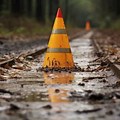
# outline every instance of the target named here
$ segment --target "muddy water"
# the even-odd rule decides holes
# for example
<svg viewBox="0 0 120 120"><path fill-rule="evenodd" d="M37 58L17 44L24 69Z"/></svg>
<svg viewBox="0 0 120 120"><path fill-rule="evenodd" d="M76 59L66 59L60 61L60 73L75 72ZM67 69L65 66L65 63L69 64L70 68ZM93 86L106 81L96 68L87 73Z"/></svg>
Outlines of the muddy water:
<svg viewBox="0 0 120 120"><path fill-rule="evenodd" d="M90 71L96 69L100 66L100 61L91 62L98 58L95 56L95 50L91 40L89 38L93 33L91 32L81 38L74 39L71 43L71 47L74 59L75 64L81 67L82 71L80 72L46 72L48 73L36 71L37 68L41 66L43 60L43 56L40 57L41 64L33 60L32 67L32 71L19 71L19 76L23 76L15 79L11 79L7 81L3 81L0 85L1 89L7 89L7 91L4 95L0 95L5 101L1 101L0 112L0 119L3 120L10 120L8 119L15 120L23 119L32 120L63 120L61 119L70 120L97 120L101 119L110 120L119 120L120 114L120 109L119 92L117 93L115 92L120 90L117 86L113 88L112 87L118 80L114 75L111 70L102 69L93 71ZM9 91L13 94L10 94L8 91Z"/></svg>

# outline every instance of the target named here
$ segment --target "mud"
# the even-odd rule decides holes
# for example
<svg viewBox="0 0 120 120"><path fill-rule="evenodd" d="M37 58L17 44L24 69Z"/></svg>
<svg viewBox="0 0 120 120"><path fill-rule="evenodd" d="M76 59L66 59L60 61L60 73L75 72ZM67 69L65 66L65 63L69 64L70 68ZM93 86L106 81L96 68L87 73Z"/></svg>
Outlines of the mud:
<svg viewBox="0 0 120 120"><path fill-rule="evenodd" d="M48 39L49 38L41 38L34 40L30 39L26 39L22 40L24 39L20 40L16 39L16 40L9 39L3 40L1 38L0 43L3 43L1 44L0 45L0 57L4 57L2 56L7 55L14 56L21 53L22 52L27 51L31 49L31 50L37 48L41 46L47 45Z"/></svg>
<svg viewBox="0 0 120 120"><path fill-rule="evenodd" d="M93 44L91 39L89 39L93 33L89 32L88 34L80 38L75 39L70 43L75 63L80 67L78 71L73 71L67 70L61 71L53 69L54 70L41 71L44 55L42 55L35 59L29 60L25 58L22 62L23 66L28 65L23 69L19 69L12 67L6 71L6 69L4 70L3 77L7 80L3 81L0 81L0 119L3 120L63 120L61 119L69 120L73 120L73 119L77 120L81 119L82 120L97 120L101 119L106 120L120 120L120 84L119 80L115 75L109 66L104 60L103 57L97 55Z"/></svg>

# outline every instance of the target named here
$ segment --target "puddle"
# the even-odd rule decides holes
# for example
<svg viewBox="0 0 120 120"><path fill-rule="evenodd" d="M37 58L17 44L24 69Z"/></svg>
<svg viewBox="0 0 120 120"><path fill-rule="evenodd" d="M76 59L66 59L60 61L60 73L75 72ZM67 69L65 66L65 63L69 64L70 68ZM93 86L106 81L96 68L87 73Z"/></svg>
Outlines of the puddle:
<svg viewBox="0 0 120 120"><path fill-rule="evenodd" d="M48 90L49 97L51 102L54 103L68 102L70 102L68 98L66 97L68 97L68 93L69 91L64 89L60 89L50 88Z"/></svg>
<svg viewBox="0 0 120 120"><path fill-rule="evenodd" d="M33 92L33 93L26 95L21 98L18 98L18 101L31 102L48 102L49 100L48 99L48 95L45 93L37 93Z"/></svg>
<svg viewBox="0 0 120 120"><path fill-rule="evenodd" d="M6 94L1 92L0 100L6 100L6 98L9 102L14 102L16 101L24 107L25 107L24 112L22 108L20 115L25 115L31 120L38 118L39 119L43 118L44 119L54 120L59 119L74 120L72 119L94 120L104 118L108 118L108 120L113 120L115 115L110 115L114 113L115 109L118 110L120 105L116 103L120 103L119 100L120 96L119 92L115 92L115 90L119 90L119 88L113 89L110 87L106 87L107 85L111 85L116 83L118 79L117 80L111 71L109 71L85 72L86 71L69 73L67 72L46 72L48 73L40 72L36 71L35 69L43 65L39 63L43 62L43 55L39 58L38 63L36 60L33 67L33 71L21 71L22 79L14 79L7 81L3 81L5 82L0 85L1 88L9 91L13 93L12 95ZM72 51L74 58L74 62L79 64L78 65L82 68L86 68L85 69L91 64L95 64L95 62L90 62L96 59L94 55L94 46L92 46L91 40L85 37L83 38L79 38L74 40L70 43L71 45ZM89 33L87 37L91 35ZM96 67L96 65L95 65L91 67ZM27 104L29 106L24 106ZM113 98L110 96L113 95ZM97 67L99 66L98 64ZM119 86L119 81L118 84ZM22 104L24 103L25 105Z"/></svg>
<svg viewBox="0 0 120 120"><path fill-rule="evenodd" d="M54 73L44 73L44 79L46 84L49 85L48 88L48 93L50 101L54 103L67 102L69 102L68 98L68 94L69 90L66 90L68 89L61 86L64 85L66 86L70 84L74 81L74 74L72 73L63 72L61 73L56 72ZM53 85L55 86L52 86Z"/></svg>
<svg viewBox="0 0 120 120"><path fill-rule="evenodd" d="M29 90L32 91L37 91L28 94L25 96L24 101L41 101L43 102L48 101L54 103L60 103L67 102L71 102L69 99L69 92L72 91L79 91L83 92L85 89L90 90L88 89L95 90L99 89L99 92L101 89L99 88L103 85L101 84L99 87L98 83L98 79L102 79L103 78L98 78L103 75L103 73L83 72L76 72L72 73L64 72L43 72L39 74L39 72L37 73L40 75L37 75L33 73L32 74L25 77L25 81L21 81L19 80L18 84L25 84L25 86L23 89L23 91ZM73 62L77 62L80 67L85 68L90 64L90 61L94 60L94 45L93 47L90 39L80 38L81 39L76 39L71 42L72 53L73 53L75 61ZM30 77L32 76L36 76L37 81L30 81ZM43 91L45 92L41 95L41 91ZM89 78L91 79L86 82ZM87 79L85 80L83 82L83 79ZM96 86L96 87L94 86L95 84ZM76 47L77 45L77 49ZM94 78L92 79L90 78ZM42 86L43 83L43 87ZM43 88L43 90L41 89ZM39 90L40 92L38 92ZM43 57L42 58L43 60ZM82 86L83 85L85 86Z"/></svg>

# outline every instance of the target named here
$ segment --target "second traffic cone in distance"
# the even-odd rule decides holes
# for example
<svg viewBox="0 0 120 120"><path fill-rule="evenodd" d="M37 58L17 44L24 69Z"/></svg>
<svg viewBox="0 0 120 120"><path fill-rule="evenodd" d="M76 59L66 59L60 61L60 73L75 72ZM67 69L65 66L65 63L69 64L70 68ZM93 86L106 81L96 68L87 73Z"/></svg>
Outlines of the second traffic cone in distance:
<svg viewBox="0 0 120 120"><path fill-rule="evenodd" d="M62 15L61 9L59 7L57 14L53 28L52 33L50 37L46 54L43 65L43 67L54 68L73 68L74 66L73 58L70 47L67 33L65 28L64 21Z"/></svg>
<svg viewBox="0 0 120 120"><path fill-rule="evenodd" d="M86 29L88 32L91 28L90 21L87 21L86 24Z"/></svg>

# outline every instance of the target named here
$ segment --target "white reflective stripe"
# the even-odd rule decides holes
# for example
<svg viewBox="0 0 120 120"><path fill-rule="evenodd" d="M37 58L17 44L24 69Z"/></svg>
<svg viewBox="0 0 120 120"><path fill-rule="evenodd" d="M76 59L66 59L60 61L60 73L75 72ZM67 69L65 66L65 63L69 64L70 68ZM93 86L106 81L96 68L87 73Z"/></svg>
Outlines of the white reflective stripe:
<svg viewBox="0 0 120 120"><path fill-rule="evenodd" d="M69 48L48 48L47 51L49 53L71 53L71 49Z"/></svg>
<svg viewBox="0 0 120 120"><path fill-rule="evenodd" d="M52 32L52 34L67 34L66 30L64 29L53 29Z"/></svg>

